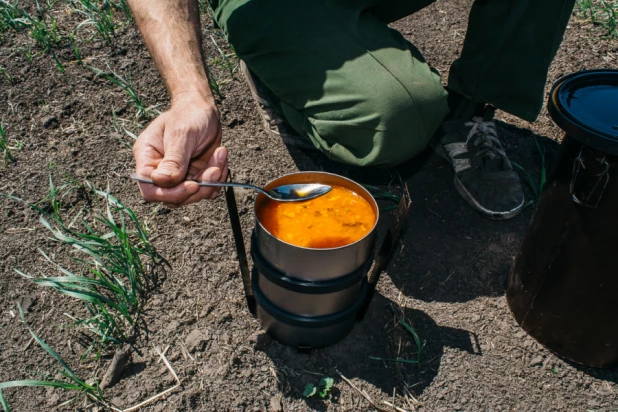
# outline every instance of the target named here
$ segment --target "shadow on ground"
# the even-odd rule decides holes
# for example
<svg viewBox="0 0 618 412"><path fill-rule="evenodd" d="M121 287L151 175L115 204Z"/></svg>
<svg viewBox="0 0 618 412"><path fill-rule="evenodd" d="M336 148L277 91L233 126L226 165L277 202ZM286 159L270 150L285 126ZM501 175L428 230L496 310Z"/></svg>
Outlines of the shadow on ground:
<svg viewBox="0 0 618 412"><path fill-rule="evenodd" d="M399 358L416 359L417 348L411 336L402 326L397 324L391 308L393 302L377 293L364 320L356 325L352 333L341 342L328 348L301 353L295 349L281 345L264 333L258 336L256 347L272 359L283 393L287 396L302 398L306 383L317 385L321 377L333 377L335 382L334 388L340 388L346 385L339 373L349 379L358 378L375 386L389 396L396 387L399 394L403 393L405 384L414 395L420 395L436 376L445 347L454 348L467 352L480 355L475 335L465 330L439 326L426 314L419 310L403 308L403 315L407 322L413 326L421 340L428 340L421 357L419 366L405 363L371 360L369 356L385 359ZM327 410L325 406L318 396L306 400L308 406L315 410ZM336 403L341 402L334 391L329 401Z"/></svg>
<svg viewBox="0 0 618 412"><path fill-rule="evenodd" d="M425 301L456 302L465 302L480 296L501 296L504 292L504 285L511 265L534 209L535 195L526 177L528 172L534 185L539 185L542 166L541 154L535 140L544 151L547 173L559 144L550 139L498 121L499 131L510 159L527 171L519 170L529 206L519 216L507 221L493 221L485 218L470 208L457 192L453 184L453 173L449 164L429 149L421 156L395 170L375 169L361 169L332 162L320 153L304 152L291 148L290 152L300 170L321 170L344 175L358 182L379 185L395 193L399 190L397 171L407 183L412 201L406 229L400 240L400 244L387 269L387 273L400 291L408 296Z"/></svg>
<svg viewBox="0 0 618 412"><path fill-rule="evenodd" d="M507 124L498 122L499 131L510 159L524 170L519 169L529 206L516 218L506 221L494 221L484 218L469 207L456 191L452 182L453 174L449 164L429 150L420 157L395 170L361 169L332 162L320 153L303 151L290 147L290 152L300 170L321 170L346 176L360 183L377 185L396 194L399 189L398 172L407 183L413 202L405 229L386 272L398 290L409 297L428 302L466 302L481 296L502 296L509 271L534 210L535 195L533 185L538 185L543 167L541 151L545 159L545 170L548 175L559 145L553 140ZM406 386L413 394L420 395L435 378L446 347L482 356L475 334L469 331L438 326L440 319L434 320L422 311L404 308L404 313L419 335L429 338L420 365L372 360L368 357L413 359L417 351L414 341L405 329L396 323L390 308L391 300L377 293L366 317L343 342L328 348L304 354L275 342L264 333L258 338L257 347L272 359L284 393L289 396L301 398L306 383L317 385L321 377L327 376L335 378L335 387L346 385L337 373L371 383L389 397L395 387L400 394ZM592 369L574 365L578 369L599 379L616 382L617 371ZM306 399L308 406L317 410L327 410L320 399ZM334 390L331 402L341 402Z"/></svg>

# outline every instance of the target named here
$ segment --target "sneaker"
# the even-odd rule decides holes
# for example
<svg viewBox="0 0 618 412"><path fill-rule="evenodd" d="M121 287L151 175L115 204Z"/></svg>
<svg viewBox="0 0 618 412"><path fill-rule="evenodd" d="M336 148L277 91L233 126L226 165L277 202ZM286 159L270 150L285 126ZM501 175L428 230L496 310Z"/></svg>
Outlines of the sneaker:
<svg viewBox="0 0 618 412"><path fill-rule="evenodd" d="M489 218L498 220L513 218L524 208L524 195L519 177L513 168L498 137L495 121L491 120L485 120L481 117L473 117L470 121L452 120L443 123L442 128L444 133L440 139L438 153L451 162L455 173L454 179L455 187L463 198L468 202L470 206Z"/></svg>
<svg viewBox="0 0 618 412"><path fill-rule="evenodd" d="M274 136L280 137L285 145L308 150L317 150L310 140L299 135L285 120L268 100L268 97L271 93L262 83L257 76L251 72L244 62L241 59L240 64L241 71L246 82L249 87L259 113L263 121L265 129Z"/></svg>

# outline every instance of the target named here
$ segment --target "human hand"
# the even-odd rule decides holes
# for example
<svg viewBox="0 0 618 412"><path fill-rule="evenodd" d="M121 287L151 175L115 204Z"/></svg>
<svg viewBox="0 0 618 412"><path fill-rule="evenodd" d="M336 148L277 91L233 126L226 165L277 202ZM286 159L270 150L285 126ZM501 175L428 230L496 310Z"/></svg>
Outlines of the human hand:
<svg viewBox="0 0 618 412"><path fill-rule="evenodd" d="M159 116L140 134L133 147L137 174L151 178L155 184L138 183L143 197L147 202L162 202L172 209L199 201L206 198L211 199L215 198L221 188L203 187L187 179L210 181L225 181L228 173L227 158L227 149L221 146L221 127L219 119L219 113L213 100L191 94L174 100L170 109Z"/></svg>

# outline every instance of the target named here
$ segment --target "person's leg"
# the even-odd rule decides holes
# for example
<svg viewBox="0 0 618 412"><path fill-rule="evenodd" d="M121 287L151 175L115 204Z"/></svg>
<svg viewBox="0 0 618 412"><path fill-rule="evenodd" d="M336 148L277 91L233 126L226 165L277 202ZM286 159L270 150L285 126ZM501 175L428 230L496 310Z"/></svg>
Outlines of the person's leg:
<svg viewBox="0 0 618 412"><path fill-rule="evenodd" d="M549 0L542 2L530 0L476 0L471 11L468 28L461 57L452 64L449 77L449 109L448 121L444 122L439 140L441 152L451 161L455 174L455 186L465 200L475 209L491 218L502 219L513 217L522 210L525 202L520 180L513 168L500 141L495 123L492 119L493 108L481 114L486 103L530 121L535 120L542 107L547 71L560 43L575 0Z"/></svg>
<svg viewBox="0 0 618 412"><path fill-rule="evenodd" d="M387 23L390 23L408 16L411 15L436 1L437 0L374 0L375 4L370 11L380 20Z"/></svg>
<svg viewBox="0 0 618 412"><path fill-rule="evenodd" d="M398 32L391 29L372 12L373 1L341 1L224 0L216 10L215 17L240 57L267 88L277 97L279 109L290 124L300 134L307 137L332 159L356 165L391 166L404 162L422 151L447 113L446 94L436 73L424 61L419 51Z"/></svg>
<svg viewBox="0 0 618 412"><path fill-rule="evenodd" d="M468 28L461 57L452 64L449 76L449 89L474 102L484 102L529 121L534 121L542 108L547 72L560 44L576 0L476 0L471 11Z"/></svg>

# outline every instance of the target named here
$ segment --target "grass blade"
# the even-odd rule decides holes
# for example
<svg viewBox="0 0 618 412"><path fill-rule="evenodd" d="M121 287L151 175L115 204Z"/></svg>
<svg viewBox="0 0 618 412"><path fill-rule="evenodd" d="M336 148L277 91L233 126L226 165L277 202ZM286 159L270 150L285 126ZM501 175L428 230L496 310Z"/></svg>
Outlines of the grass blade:
<svg viewBox="0 0 618 412"><path fill-rule="evenodd" d="M80 386L59 381L32 380L21 380L17 381L12 381L0 383L0 389L3 389L15 387L50 387L61 388L69 390L80 390L84 389Z"/></svg>
<svg viewBox="0 0 618 412"><path fill-rule="evenodd" d="M5 397L2 390L0 390L0 406L3 408L4 412L11 412L11 410Z"/></svg>
<svg viewBox="0 0 618 412"><path fill-rule="evenodd" d="M537 202L539 198L539 192L537 187L531 175L524 167L519 164L515 162L511 162L513 166L520 170L524 175L525 179L533 193L534 194L535 202Z"/></svg>
<svg viewBox="0 0 618 412"><path fill-rule="evenodd" d="M416 360L412 360L397 358L383 358L371 356L368 356L369 359L378 361L391 362L397 362L417 365L420 363Z"/></svg>
<svg viewBox="0 0 618 412"><path fill-rule="evenodd" d="M419 336L412 326L407 323L403 318L397 309L391 303L391 310L396 317L397 321L411 334L417 347L417 363L420 362L421 355L424 348L426 344L426 340L421 343Z"/></svg>

